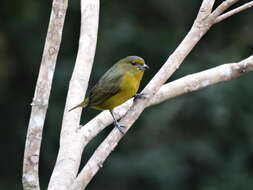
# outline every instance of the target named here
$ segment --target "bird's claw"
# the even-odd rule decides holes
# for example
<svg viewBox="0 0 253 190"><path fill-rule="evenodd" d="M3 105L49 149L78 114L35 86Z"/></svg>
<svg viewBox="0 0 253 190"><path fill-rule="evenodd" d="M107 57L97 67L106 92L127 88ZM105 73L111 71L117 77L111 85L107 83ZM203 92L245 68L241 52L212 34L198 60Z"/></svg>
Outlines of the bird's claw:
<svg viewBox="0 0 253 190"><path fill-rule="evenodd" d="M136 93L134 96L134 101L137 99L145 99L148 97L143 93Z"/></svg>
<svg viewBox="0 0 253 190"><path fill-rule="evenodd" d="M115 127L123 134L121 135L125 135L125 131L123 129L127 128L125 126L121 125L117 122L118 123L114 123Z"/></svg>

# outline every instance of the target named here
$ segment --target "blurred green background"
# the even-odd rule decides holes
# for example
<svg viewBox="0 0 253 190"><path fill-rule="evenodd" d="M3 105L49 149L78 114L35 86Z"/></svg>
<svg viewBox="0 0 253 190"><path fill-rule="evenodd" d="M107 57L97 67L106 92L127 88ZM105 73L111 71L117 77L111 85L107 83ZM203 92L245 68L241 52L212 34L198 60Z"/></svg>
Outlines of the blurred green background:
<svg viewBox="0 0 253 190"><path fill-rule="evenodd" d="M206 88L202 90L178 97L165 103L146 109L139 119L109 158L88 187L93 190L106 189L118 189L125 190L129 189L190 190L253 190L253 107L252 103L253 91L252 85L253 75L250 73L238 79ZM14 1L2 0L0 8L0 75L1 131L0 146L1 150L0 165L0 189L21 189L22 163L26 132L29 119L30 108L40 64L50 14L51 4L50 0L38 1L31 0L21 1ZM151 79L186 34L194 20L201 1L169 0L137 0L122 1L112 0L108 1L102 0L101 7L99 32L96 56L90 82L91 86L117 60L128 55L138 55L144 58L151 69L144 77L142 87ZM44 130L40 164L40 180L42 189L46 189L47 184L55 162L59 144L59 136L64 105L68 86L75 60L78 44L80 16L79 1L70 1L65 24L62 43L57 63L48 112ZM253 54L253 13L251 8L214 26L191 53L177 72L171 77L170 81L191 73L200 71L229 62L236 62ZM103 138L109 133L112 128L111 125L89 144L83 155L82 166ZM83 112L82 123L86 122L100 112L89 109ZM241 1L238 5L248 1Z"/></svg>

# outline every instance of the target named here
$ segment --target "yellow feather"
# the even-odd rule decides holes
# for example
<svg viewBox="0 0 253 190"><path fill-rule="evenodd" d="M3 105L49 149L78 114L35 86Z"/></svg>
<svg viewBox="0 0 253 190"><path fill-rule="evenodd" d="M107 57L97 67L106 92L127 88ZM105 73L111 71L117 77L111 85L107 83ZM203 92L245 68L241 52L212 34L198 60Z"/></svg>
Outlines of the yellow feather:
<svg viewBox="0 0 253 190"><path fill-rule="evenodd" d="M115 95L109 98L100 104L95 107L97 109L101 109L103 110L108 109L110 110L117 106L118 106L134 96L137 92L139 88L140 82L144 72L141 70L138 71L134 73L126 72L122 78L120 84L120 91Z"/></svg>

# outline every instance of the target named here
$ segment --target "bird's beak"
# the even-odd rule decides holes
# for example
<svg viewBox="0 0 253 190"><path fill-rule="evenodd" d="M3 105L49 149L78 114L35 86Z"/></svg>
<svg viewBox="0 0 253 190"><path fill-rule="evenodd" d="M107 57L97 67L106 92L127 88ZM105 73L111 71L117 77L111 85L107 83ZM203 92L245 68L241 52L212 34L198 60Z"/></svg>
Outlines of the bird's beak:
<svg viewBox="0 0 253 190"><path fill-rule="evenodd" d="M139 69L144 70L144 71L148 69L150 69L148 65L144 64L140 66Z"/></svg>

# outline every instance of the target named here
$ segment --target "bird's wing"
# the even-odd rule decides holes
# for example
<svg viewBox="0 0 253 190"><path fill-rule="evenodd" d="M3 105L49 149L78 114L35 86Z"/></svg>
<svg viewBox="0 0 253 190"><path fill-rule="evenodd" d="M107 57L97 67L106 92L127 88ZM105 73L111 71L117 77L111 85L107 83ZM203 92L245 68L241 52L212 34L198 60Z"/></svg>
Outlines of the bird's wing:
<svg viewBox="0 0 253 190"><path fill-rule="evenodd" d="M116 94L120 91L120 82L123 75L122 73L116 73L112 71L109 70L103 75L97 83L91 90L88 97L89 97L89 104L90 106L94 106L98 105L106 100L112 96Z"/></svg>

